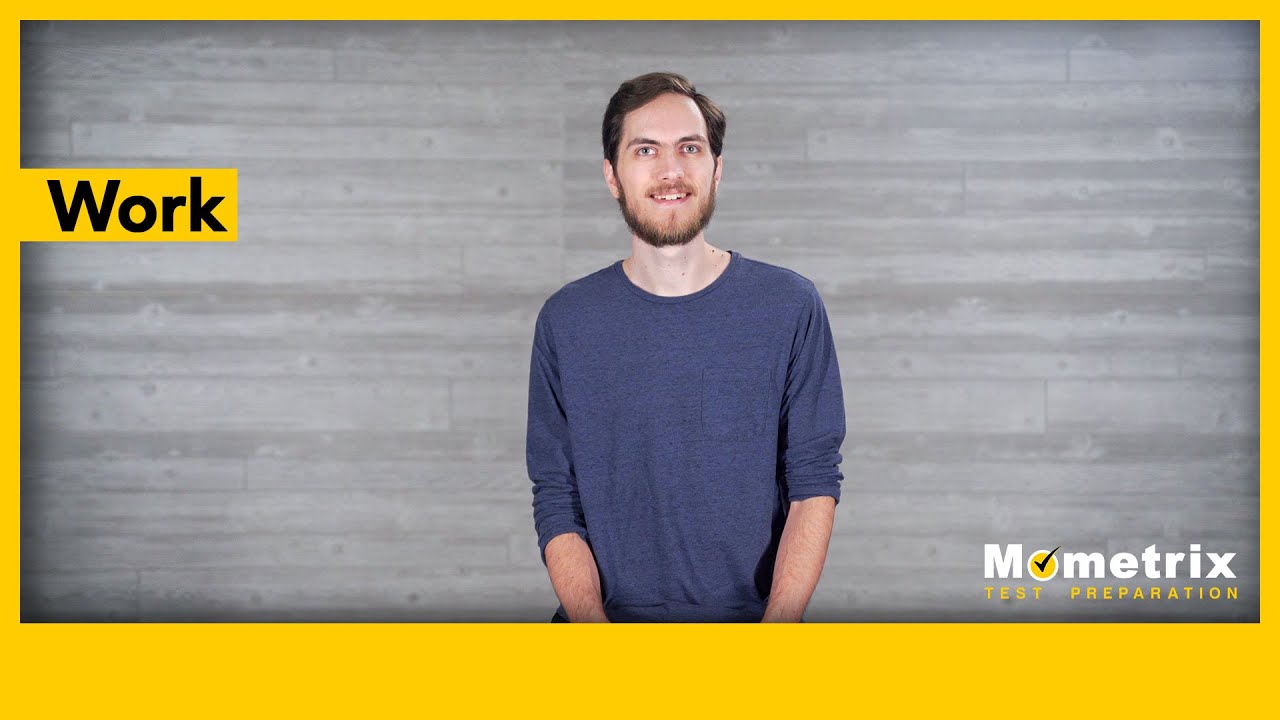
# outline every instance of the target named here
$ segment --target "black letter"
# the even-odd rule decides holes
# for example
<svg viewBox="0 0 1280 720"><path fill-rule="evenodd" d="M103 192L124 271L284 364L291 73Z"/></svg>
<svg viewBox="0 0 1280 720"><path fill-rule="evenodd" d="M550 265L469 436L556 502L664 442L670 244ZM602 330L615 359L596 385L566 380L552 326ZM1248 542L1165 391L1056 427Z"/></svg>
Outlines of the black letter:
<svg viewBox="0 0 1280 720"><path fill-rule="evenodd" d="M167 196L162 197L163 214L162 227L163 231L172 231L174 228L174 215L177 208L185 205L187 201L186 197L179 196L175 197Z"/></svg>
<svg viewBox="0 0 1280 720"><path fill-rule="evenodd" d="M201 230L201 220L215 231L226 232L225 228L212 214L213 209L223 200L225 196L212 196L208 202L201 204L201 185L202 179L198 177L191 177L191 232L197 232Z"/></svg>
<svg viewBox="0 0 1280 720"><path fill-rule="evenodd" d="M119 221L123 228L130 232L144 232L153 226L156 219L156 208L153 202L144 196L130 196L123 201L119 209ZM144 219L140 222L134 222L129 215L134 206L141 206L144 211Z"/></svg>
<svg viewBox="0 0 1280 720"><path fill-rule="evenodd" d="M108 180L103 207L98 206L89 181L83 180L77 182L70 209L68 210L60 182L50 178L47 183L61 229L65 232L73 231L77 223L81 204L88 203L90 223L94 231L101 232L106 230L120 181L116 180Z"/></svg>

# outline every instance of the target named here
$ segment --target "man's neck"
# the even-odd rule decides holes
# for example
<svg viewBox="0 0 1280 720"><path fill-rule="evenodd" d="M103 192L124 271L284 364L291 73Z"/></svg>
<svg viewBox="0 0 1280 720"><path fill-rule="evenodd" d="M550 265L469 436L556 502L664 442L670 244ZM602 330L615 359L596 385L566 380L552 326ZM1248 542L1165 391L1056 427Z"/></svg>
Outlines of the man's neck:
<svg viewBox="0 0 1280 720"><path fill-rule="evenodd" d="M632 238L632 255L623 261L622 268L632 283L652 294L667 297L676 297L695 293L713 283L725 269L729 261L729 252L710 245L699 237L683 246L656 248L636 238Z"/></svg>

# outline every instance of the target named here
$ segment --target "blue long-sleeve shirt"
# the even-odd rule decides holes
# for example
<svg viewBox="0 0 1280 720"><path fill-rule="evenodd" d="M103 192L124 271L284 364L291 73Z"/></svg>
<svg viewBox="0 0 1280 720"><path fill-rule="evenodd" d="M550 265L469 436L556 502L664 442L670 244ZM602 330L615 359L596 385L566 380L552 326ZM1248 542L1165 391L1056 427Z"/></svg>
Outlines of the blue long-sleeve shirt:
<svg viewBox="0 0 1280 720"><path fill-rule="evenodd" d="M731 253L727 268L704 290L678 297L657 296L640 288L625 275L621 261L564 286L544 303L536 323L531 362L526 450L539 550L560 533L578 533L590 546L598 567L606 616L613 621L758 621L763 615L789 502L820 495L839 499L845 418L838 364L825 307L813 283L796 272Z"/></svg>

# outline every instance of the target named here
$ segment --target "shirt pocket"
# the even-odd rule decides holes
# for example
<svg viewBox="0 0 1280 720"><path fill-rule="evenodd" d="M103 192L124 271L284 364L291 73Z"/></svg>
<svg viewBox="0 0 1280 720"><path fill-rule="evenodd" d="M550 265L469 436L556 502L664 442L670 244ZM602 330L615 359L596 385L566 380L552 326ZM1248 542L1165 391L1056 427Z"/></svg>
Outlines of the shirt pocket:
<svg viewBox="0 0 1280 720"><path fill-rule="evenodd" d="M766 432L768 425L768 400L771 394L769 369L761 367L708 367L703 369L701 409L702 432L705 436L718 439L741 440L759 436Z"/></svg>

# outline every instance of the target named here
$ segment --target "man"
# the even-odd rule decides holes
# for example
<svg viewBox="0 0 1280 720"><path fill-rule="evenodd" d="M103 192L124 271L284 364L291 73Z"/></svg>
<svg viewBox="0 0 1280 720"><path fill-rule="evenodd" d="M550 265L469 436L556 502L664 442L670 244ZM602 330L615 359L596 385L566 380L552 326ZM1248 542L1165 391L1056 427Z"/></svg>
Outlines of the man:
<svg viewBox="0 0 1280 720"><path fill-rule="evenodd" d="M560 605L553 620L576 622L644 621L709 622L800 621L822 571L843 475L838 468L846 425L839 371L826 311L814 284L797 273L709 245L702 233L712 216L723 165L724 114L681 75L654 72L623 83L608 104L603 123L604 177L632 233L631 256L564 286L545 302L537 319L531 362L526 456L539 546Z"/></svg>

